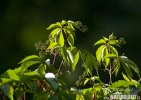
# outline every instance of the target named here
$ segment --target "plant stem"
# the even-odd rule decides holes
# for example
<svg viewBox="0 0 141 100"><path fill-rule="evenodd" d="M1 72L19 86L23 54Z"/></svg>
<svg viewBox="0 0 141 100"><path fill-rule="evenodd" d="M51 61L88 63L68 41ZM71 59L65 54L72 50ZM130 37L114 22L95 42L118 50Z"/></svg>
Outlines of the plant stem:
<svg viewBox="0 0 141 100"><path fill-rule="evenodd" d="M52 66L53 65L54 65L57 54L56 52L54 55Z"/></svg>
<svg viewBox="0 0 141 100"><path fill-rule="evenodd" d="M112 84L112 65L110 61L110 67L109 72L109 76L110 80L109 78L109 84Z"/></svg>

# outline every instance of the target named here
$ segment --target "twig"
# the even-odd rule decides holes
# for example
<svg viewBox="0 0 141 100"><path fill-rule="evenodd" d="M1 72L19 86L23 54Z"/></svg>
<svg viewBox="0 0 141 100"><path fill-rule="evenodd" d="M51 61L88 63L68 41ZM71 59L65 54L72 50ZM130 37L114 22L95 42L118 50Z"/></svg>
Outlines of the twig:
<svg viewBox="0 0 141 100"><path fill-rule="evenodd" d="M54 53L54 56L53 60L52 65L54 65L57 54L58 53Z"/></svg>

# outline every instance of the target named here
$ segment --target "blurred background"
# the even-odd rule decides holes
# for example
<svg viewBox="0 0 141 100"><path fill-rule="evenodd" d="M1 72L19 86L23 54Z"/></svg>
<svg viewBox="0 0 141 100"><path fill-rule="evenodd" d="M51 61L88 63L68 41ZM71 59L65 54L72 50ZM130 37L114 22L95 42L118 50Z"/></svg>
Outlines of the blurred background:
<svg viewBox="0 0 141 100"><path fill-rule="evenodd" d="M0 3L0 74L7 70L5 69L18 67L18 62L24 57L28 55L34 54L38 54L34 47L34 43L38 41L44 41L48 39L48 34L50 33L46 29L51 23L55 23L57 21L61 21L62 19L69 20L77 21L78 20L88 27L88 31L85 33L78 33L77 37L76 44L79 48L84 48L88 50L94 54L96 47L92 47L95 42L103 36L107 36L113 32L118 36L124 37L128 43L121 49L121 56L123 52L124 53L137 64L141 69L141 61L140 63L141 52L141 0L1 0Z"/></svg>

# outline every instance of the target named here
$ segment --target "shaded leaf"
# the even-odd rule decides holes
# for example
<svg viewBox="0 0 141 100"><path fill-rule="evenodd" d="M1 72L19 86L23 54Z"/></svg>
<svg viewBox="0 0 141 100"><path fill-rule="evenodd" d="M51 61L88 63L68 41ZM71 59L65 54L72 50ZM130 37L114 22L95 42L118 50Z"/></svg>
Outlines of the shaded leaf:
<svg viewBox="0 0 141 100"><path fill-rule="evenodd" d="M25 81L35 80L36 78L36 80L40 78L40 74L38 72L32 71L33 72L28 72L24 73L20 76L21 82L27 82Z"/></svg>
<svg viewBox="0 0 141 100"><path fill-rule="evenodd" d="M129 60L128 61L128 62L131 68L140 76L140 72L138 67L133 61Z"/></svg>
<svg viewBox="0 0 141 100"><path fill-rule="evenodd" d="M127 57L123 56L120 56L120 60L124 69L129 77L132 78L133 76L132 71L131 73L131 69L128 63L127 62Z"/></svg>
<svg viewBox="0 0 141 100"><path fill-rule="evenodd" d="M92 70L93 66L97 71L97 63L95 58L90 52L83 50L80 51L80 52L83 63L86 70L86 71L92 75Z"/></svg>
<svg viewBox="0 0 141 100"><path fill-rule="evenodd" d="M3 84L2 88L1 88L5 96L8 96L10 100L14 100L13 96L14 92L14 89L8 84L4 85Z"/></svg>
<svg viewBox="0 0 141 100"><path fill-rule="evenodd" d="M59 85L56 79L54 78L50 78L46 79L48 80L52 87L55 92L58 88L58 84Z"/></svg>

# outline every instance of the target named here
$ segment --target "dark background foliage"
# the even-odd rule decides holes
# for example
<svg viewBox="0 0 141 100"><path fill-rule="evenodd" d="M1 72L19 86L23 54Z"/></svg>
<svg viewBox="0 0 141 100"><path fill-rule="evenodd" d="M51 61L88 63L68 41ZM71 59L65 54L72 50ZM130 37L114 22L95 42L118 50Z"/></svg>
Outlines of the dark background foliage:
<svg viewBox="0 0 141 100"><path fill-rule="evenodd" d="M81 33L77 35L76 45L80 48L84 48L94 53L96 49L93 45L93 43L103 36L107 36L113 32L118 36L124 37L128 43L120 50L123 52L130 58L137 63L140 68L141 62L140 64L141 38L141 0L1 0L0 3L0 69L0 73L4 72L7 68L14 68L21 59L26 56L32 54L37 54L37 53L34 47L34 43L38 41L45 41L48 37L49 31L45 30L50 24L63 19L76 21L79 20L87 26L89 30L85 33Z"/></svg>

